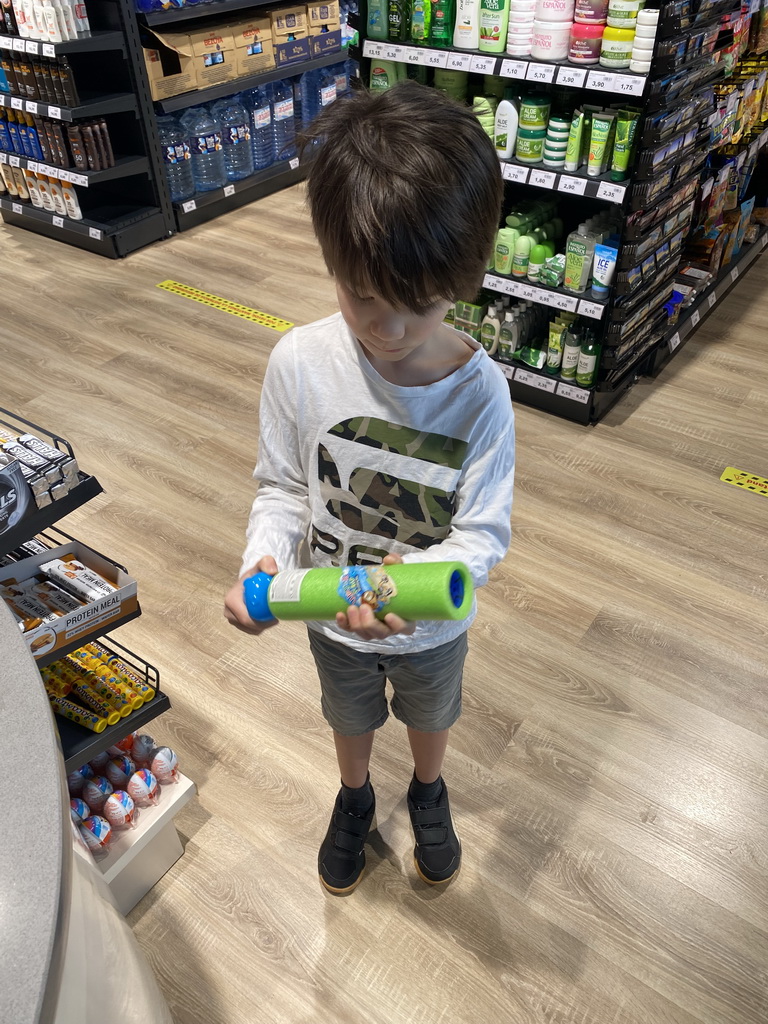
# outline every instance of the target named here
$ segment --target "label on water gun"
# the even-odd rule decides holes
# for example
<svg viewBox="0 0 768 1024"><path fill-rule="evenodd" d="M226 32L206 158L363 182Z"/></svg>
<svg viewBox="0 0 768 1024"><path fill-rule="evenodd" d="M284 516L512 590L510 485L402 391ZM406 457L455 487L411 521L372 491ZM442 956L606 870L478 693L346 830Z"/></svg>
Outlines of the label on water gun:
<svg viewBox="0 0 768 1024"><path fill-rule="evenodd" d="M390 603L391 599L397 595L397 589L393 581L384 568L378 567L348 566L342 571L338 588L338 595L351 606L369 605L375 615Z"/></svg>

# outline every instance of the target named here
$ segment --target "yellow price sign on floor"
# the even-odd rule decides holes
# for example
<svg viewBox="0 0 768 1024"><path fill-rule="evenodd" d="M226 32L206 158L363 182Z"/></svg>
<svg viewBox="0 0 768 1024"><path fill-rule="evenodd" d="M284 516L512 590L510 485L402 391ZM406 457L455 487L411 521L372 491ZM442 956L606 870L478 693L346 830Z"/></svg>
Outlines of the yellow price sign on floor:
<svg viewBox="0 0 768 1024"><path fill-rule="evenodd" d="M727 467L722 474L720 480L764 496L768 496L768 479L731 467Z"/></svg>
<svg viewBox="0 0 768 1024"><path fill-rule="evenodd" d="M167 291L251 321L280 332L290 329L294 324L288 321L182 284L171 280L166 280L156 286Z"/></svg>

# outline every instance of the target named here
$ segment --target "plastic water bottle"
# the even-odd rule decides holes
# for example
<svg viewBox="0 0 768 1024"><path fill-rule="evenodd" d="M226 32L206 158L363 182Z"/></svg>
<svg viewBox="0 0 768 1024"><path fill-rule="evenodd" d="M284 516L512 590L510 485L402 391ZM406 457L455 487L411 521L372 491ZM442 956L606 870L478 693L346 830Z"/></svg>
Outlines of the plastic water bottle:
<svg viewBox="0 0 768 1024"><path fill-rule="evenodd" d="M244 93L242 97L250 115L251 144L254 168L259 171L271 166L275 159L275 140L273 131L271 101L272 87L268 84L254 89L248 93Z"/></svg>
<svg viewBox="0 0 768 1024"><path fill-rule="evenodd" d="M188 133L188 144L192 157L191 162L196 189L200 192L210 191L225 186L227 179L220 125L206 107L193 107L184 115L183 123Z"/></svg>
<svg viewBox="0 0 768 1024"><path fill-rule="evenodd" d="M275 149L275 156L277 160L285 160L294 158L296 154L293 86L291 80L282 80L274 84L272 94L272 113Z"/></svg>
<svg viewBox="0 0 768 1024"><path fill-rule="evenodd" d="M336 78L331 68L324 68L308 72L301 76L301 83L303 123L305 129L309 128L314 120L323 108L335 101L336 97Z"/></svg>
<svg viewBox="0 0 768 1024"><path fill-rule="evenodd" d="M223 149L227 178L231 181L240 180L253 174L254 166L251 144L250 118L239 96L231 96L217 102L212 109L213 115L221 126Z"/></svg>
<svg viewBox="0 0 768 1024"><path fill-rule="evenodd" d="M184 128L173 116L162 116L157 119L158 131L167 181L172 201L177 202L189 199L195 191L190 150Z"/></svg>

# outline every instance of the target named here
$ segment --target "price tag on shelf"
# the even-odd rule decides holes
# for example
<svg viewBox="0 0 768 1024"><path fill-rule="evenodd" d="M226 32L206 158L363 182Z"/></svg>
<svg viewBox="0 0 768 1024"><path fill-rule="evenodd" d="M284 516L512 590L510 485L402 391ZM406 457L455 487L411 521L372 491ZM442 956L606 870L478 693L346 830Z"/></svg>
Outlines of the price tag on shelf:
<svg viewBox="0 0 768 1024"><path fill-rule="evenodd" d="M39 45L37 41L27 39L25 42L25 48L26 52L32 54L37 55L39 52Z"/></svg>
<svg viewBox="0 0 768 1024"><path fill-rule="evenodd" d="M594 319L601 319L605 310L605 306L601 304L582 299L579 303L578 308L579 314L590 317Z"/></svg>
<svg viewBox="0 0 768 1024"><path fill-rule="evenodd" d="M548 304L563 311L576 312L578 304L577 298L555 293L548 293Z"/></svg>
<svg viewBox="0 0 768 1024"><path fill-rule="evenodd" d="M471 58L470 70L472 73L485 74L493 74L496 66L496 56L478 56L476 55Z"/></svg>
<svg viewBox="0 0 768 1024"><path fill-rule="evenodd" d="M626 95L639 96L643 94L646 82L646 78L642 76L616 75L614 78L614 88L617 93L621 95Z"/></svg>
<svg viewBox="0 0 768 1024"><path fill-rule="evenodd" d="M668 345L670 352L674 352L681 343L681 339L679 333L675 332L668 340Z"/></svg>
<svg viewBox="0 0 768 1024"><path fill-rule="evenodd" d="M401 47L393 44L383 44L383 55L384 59L399 62L403 60L403 51Z"/></svg>
<svg viewBox="0 0 768 1024"><path fill-rule="evenodd" d="M32 161L28 161L27 166L28 170L34 173L39 173L39 167L38 163Z"/></svg>
<svg viewBox="0 0 768 1024"><path fill-rule="evenodd" d="M291 170L296 170L299 166L299 158L294 156L289 162L289 166Z"/></svg>
<svg viewBox="0 0 768 1024"><path fill-rule="evenodd" d="M513 380L515 376L515 368L507 364L499 363L499 366L503 375L509 380Z"/></svg>
<svg viewBox="0 0 768 1024"><path fill-rule="evenodd" d="M429 66L443 69L446 68L448 60L448 54L446 51L434 50L425 50L426 58L424 62L426 66Z"/></svg>
<svg viewBox="0 0 768 1024"><path fill-rule="evenodd" d="M448 57L447 68L452 70L463 71L469 71L473 55L466 53L449 52Z"/></svg>
<svg viewBox="0 0 768 1024"><path fill-rule="evenodd" d="M89 237L90 237L96 240L102 240L102 231L99 229L91 227L89 230Z"/></svg>
<svg viewBox="0 0 768 1024"><path fill-rule="evenodd" d="M519 297L527 301L534 301L535 297L536 291L532 286L521 283L519 285Z"/></svg>
<svg viewBox="0 0 768 1024"><path fill-rule="evenodd" d="M622 203L624 199L626 188L624 185L606 182L600 182L598 188L597 197L603 199L616 203Z"/></svg>
<svg viewBox="0 0 768 1024"><path fill-rule="evenodd" d="M19 52L24 52L26 40L20 37L15 37L13 39L12 50Z"/></svg>
<svg viewBox="0 0 768 1024"><path fill-rule="evenodd" d="M548 84L553 82L556 69L555 65L536 63L529 63L526 78L531 81L541 84Z"/></svg>
<svg viewBox="0 0 768 1024"><path fill-rule="evenodd" d="M182 205L182 209L184 213L189 213L193 212L197 207L195 199L184 202Z"/></svg>
<svg viewBox="0 0 768 1024"><path fill-rule="evenodd" d="M47 109L47 113L49 117L56 119L61 119L61 109L56 106L49 106Z"/></svg>
<svg viewBox="0 0 768 1024"><path fill-rule="evenodd" d="M739 275L740 271L738 266L734 266L730 273L731 282L735 282Z"/></svg>
<svg viewBox="0 0 768 1024"><path fill-rule="evenodd" d="M756 140L749 145L748 152L749 159L753 159L757 152L758 148L758 141Z"/></svg>
<svg viewBox="0 0 768 1024"><path fill-rule="evenodd" d="M717 301L717 297L715 292L711 292L707 298L708 308L711 309L715 305Z"/></svg>
<svg viewBox="0 0 768 1024"><path fill-rule="evenodd" d="M554 187L557 176L555 173L542 170L532 169L529 180L530 184L538 187L550 189Z"/></svg>
<svg viewBox="0 0 768 1024"><path fill-rule="evenodd" d="M63 218L58 216L53 216L52 221L53 225L60 228L64 228L64 222Z"/></svg>
<svg viewBox="0 0 768 1024"><path fill-rule="evenodd" d="M365 40L363 48L363 56L368 57L375 56L373 51L378 50L378 44L371 40ZM380 52L375 55L380 57Z"/></svg>
<svg viewBox="0 0 768 1024"><path fill-rule="evenodd" d="M34 101L28 100L26 103L26 110L31 114L38 114L38 104Z"/></svg>
<svg viewBox="0 0 768 1024"><path fill-rule="evenodd" d="M537 303L542 304L549 304L551 295L548 291L537 288L532 288L533 293L532 300Z"/></svg>
<svg viewBox="0 0 768 1024"><path fill-rule="evenodd" d="M525 79L528 67L528 62L509 59L502 60L501 71L501 76L504 77L523 80Z"/></svg>
<svg viewBox="0 0 768 1024"><path fill-rule="evenodd" d="M68 170L57 169L55 175L53 175L61 180L69 182L73 182L73 176Z"/></svg>
<svg viewBox="0 0 768 1024"><path fill-rule="evenodd" d="M701 195L702 199L706 199L712 191L714 180L713 178L708 178L706 182L702 186L701 191Z"/></svg>
<svg viewBox="0 0 768 1024"><path fill-rule="evenodd" d="M408 47L405 54L406 62L416 65L421 63L423 55L423 51L421 49Z"/></svg>
<svg viewBox="0 0 768 1024"><path fill-rule="evenodd" d="M557 384L555 380L543 377L525 370L518 369L515 375L515 381L539 390L554 394Z"/></svg>
<svg viewBox="0 0 768 1024"><path fill-rule="evenodd" d="M11 97L11 108L19 110L23 109L24 102L19 98L15 97Z"/></svg>
<svg viewBox="0 0 768 1024"><path fill-rule="evenodd" d="M5 97L1 92L0 95L0 106L4 106L6 105L5 101Z"/></svg>
<svg viewBox="0 0 768 1024"><path fill-rule="evenodd" d="M50 57L55 57L56 53L55 46L47 43L42 43L42 52L43 56Z"/></svg>
<svg viewBox="0 0 768 1024"><path fill-rule="evenodd" d="M590 391L586 389L560 382L557 385L556 392L558 396L570 400L583 404L587 404L590 396Z"/></svg>
<svg viewBox="0 0 768 1024"><path fill-rule="evenodd" d="M570 194L579 195L584 195L587 184L587 180L583 178L574 177L562 174L560 177L557 187L558 191Z"/></svg>
<svg viewBox="0 0 768 1024"><path fill-rule="evenodd" d="M0 152L0 163L5 164L8 162L8 157L6 153L2 152Z"/></svg>
<svg viewBox="0 0 768 1024"><path fill-rule="evenodd" d="M502 162L503 174L504 179L522 184L527 182L529 173L529 169L518 165L505 162Z"/></svg>
<svg viewBox="0 0 768 1024"><path fill-rule="evenodd" d="M514 281L502 278L496 278L495 290L511 295L518 296L518 284Z"/></svg>
<svg viewBox="0 0 768 1024"><path fill-rule="evenodd" d="M23 208L20 204L12 203L12 212L18 215L23 215Z"/></svg>
<svg viewBox="0 0 768 1024"><path fill-rule="evenodd" d="M74 184L79 186L88 187L89 183L88 177L85 175L79 175L74 173L70 175L70 179Z"/></svg>
<svg viewBox="0 0 768 1024"><path fill-rule="evenodd" d="M10 155L9 160L10 165L14 167L20 167L20 160L19 156L15 155Z"/></svg>
<svg viewBox="0 0 768 1024"><path fill-rule="evenodd" d="M699 310L695 310L691 315L690 320L692 327L696 327L700 321L700 314Z"/></svg>
<svg viewBox="0 0 768 1024"><path fill-rule="evenodd" d="M13 37L10 36L0 35L0 49L12 49L13 45Z"/></svg>
<svg viewBox="0 0 768 1024"><path fill-rule="evenodd" d="M235 194L235 185L231 184L224 187L223 191L224 197L228 197Z"/></svg>
<svg viewBox="0 0 768 1024"><path fill-rule="evenodd" d="M587 88L599 91L613 91L614 87L614 75L606 72L589 71L587 78Z"/></svg>
<svg viewBox="0 0 768 1024"><path fill-rule="evenodd" d="M366 45L368 49L367 56L373 59L381 59L383 54L382 51L382 44L378 43L373 43L367 40Z"/></svg>
<svg viewBox="0 0 768 1024"><path fill-rule="evenodd" d="M583 86L587 73L587 68L578 68L566 66L559 66L557 73L557 85L579 88Z"/></svg>

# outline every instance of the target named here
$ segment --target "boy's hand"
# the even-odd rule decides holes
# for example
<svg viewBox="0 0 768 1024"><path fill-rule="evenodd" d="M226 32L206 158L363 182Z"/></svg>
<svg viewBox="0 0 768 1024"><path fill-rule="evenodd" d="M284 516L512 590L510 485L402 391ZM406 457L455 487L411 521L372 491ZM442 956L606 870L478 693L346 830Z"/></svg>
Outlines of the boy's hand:
<svg viewBox="0 0 768 1024"><path fill-rule="evenodd" d="M266 556L244 574L242 578L230 588L225 597L224 610L225 618L234 626L244 632L254 635L259 635L266 629L278 624L276 620L264 623L255 621L249 617L244 601L243 586L244 579L261 572L274 576L278 571L277 564L272 556Z"/></svg>
<svg viewBox="0 0 768 1024"><path fill-rule="evenodd" d="M396 634L411 635L416 627L416 622L408 622L393 613L387 614L383 621L376 618L371 608L367 604L359 607L355 606L350 607L347 613L336 613L336 625L345 631L352 632L364 640L373 640L384 639ZM402 564L402 557L393 554L385 557L383 561L383 565Z"/></svg>

